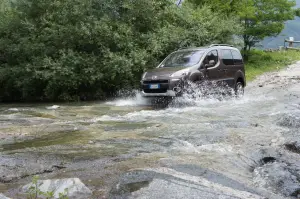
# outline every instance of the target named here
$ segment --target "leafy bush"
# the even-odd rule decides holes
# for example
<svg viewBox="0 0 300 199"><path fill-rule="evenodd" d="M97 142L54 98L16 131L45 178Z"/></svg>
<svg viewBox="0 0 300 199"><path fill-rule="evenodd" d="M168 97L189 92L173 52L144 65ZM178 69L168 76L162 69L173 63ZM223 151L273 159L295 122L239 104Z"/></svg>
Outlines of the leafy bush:
<svg viewBox="0 0 300 199"><path fill-rule="evenodd" d="M160 0L151 1L147 0L132 1L128 0L121 1L105 0L19 0L11 5L11 9L2 9L0 13L0 101L66 100L75 100L79 98L90 99L102 99L115 93L120 89L137 87L142 73L147 68L155 67L168 53L181 47L194 46L200 46L216 42L230 42L232 35L240 30L239 24L234 18L226 17L211 11L209 7L198 8L186 3L180 8L170 1Z"/></svg>

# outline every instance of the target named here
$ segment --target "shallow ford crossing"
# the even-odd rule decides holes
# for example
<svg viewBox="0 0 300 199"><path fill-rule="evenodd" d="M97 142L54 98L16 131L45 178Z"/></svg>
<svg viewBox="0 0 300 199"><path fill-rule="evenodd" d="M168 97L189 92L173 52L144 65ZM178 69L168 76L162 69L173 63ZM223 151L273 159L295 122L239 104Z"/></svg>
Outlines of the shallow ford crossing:
<svg viewBox="0 0 300 199"><path fill-rule="evenodd" d="M39 175L41 179L78 178L94 193L90 198L185 198L209 198L300 198L300 62L282 71L265 74L247 85L244 98L238 99L196 99L186 96L179 99L164 108L155 108L149 105L139 97L118 99L114 101L82 104L42 104L2 105L0 112L0 191L7 196L15 198L21 187L31 181L32 176Z"/></svg>

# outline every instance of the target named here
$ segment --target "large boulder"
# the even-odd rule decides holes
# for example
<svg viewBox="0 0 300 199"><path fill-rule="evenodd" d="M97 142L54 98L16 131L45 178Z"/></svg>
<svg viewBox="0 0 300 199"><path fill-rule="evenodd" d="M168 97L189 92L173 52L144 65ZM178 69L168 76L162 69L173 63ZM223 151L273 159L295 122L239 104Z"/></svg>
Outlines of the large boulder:
<svg viewBox="0 0 300 199"><path fill-rule="evenodd" d="M92 195L92 191L83 184L80 179L76 178L70 178L66 179L62 179L44 180L38 180L37 184L40 191L45 192L54 192L54 196L55 198L59 198L59 194L61 193L65 193L66 188L68 190L66 195L70 198L75 199L86 199L90 196ZM23 192L27 192L32 185L33 187L32 183L26 185L22 187Z"/></svg>

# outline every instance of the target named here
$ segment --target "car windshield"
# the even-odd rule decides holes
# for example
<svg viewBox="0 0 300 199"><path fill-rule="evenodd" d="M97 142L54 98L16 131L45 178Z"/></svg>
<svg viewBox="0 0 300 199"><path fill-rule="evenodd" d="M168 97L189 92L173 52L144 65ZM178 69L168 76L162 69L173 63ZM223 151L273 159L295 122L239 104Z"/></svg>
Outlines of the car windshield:
<svg viewBox="0 0 300 199"><path fill-rule="evenodd" d="M204 51L200 51L198 50L196 51L185 51L175 52L168 56L166 60L162 63L160 67L176 67L180 66L181 67L190 67L198 63L203 55Z"/></svg>

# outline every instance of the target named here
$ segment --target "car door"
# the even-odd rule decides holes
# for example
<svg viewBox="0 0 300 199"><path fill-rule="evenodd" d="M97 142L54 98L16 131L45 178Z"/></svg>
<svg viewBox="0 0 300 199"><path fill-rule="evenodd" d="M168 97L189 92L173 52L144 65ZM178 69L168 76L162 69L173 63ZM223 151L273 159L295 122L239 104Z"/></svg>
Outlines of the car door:
<svg viewBox="0 0 300 199"><path fill-rule="evenodd" d="M220 69L220 61L219 57L218 52L217 50L213 50L209 52L208 52L201 66L201 67L203 70L207 79L210 81L218 82L220 79L222 75L222 71ZM215 61L215 64L211 66L208 67L206 71L205 66L205 65L210 64L208 63L212 60Z"/></svg>
<svg viewBox="0 0 300 199"><path fill-rule="evenodd" d="M223 75L222 79L227 85L232 86L235 84L234 79L234 62L232 53L230 49L221 49L221 58L223 65L222 67Z"/></svg>

